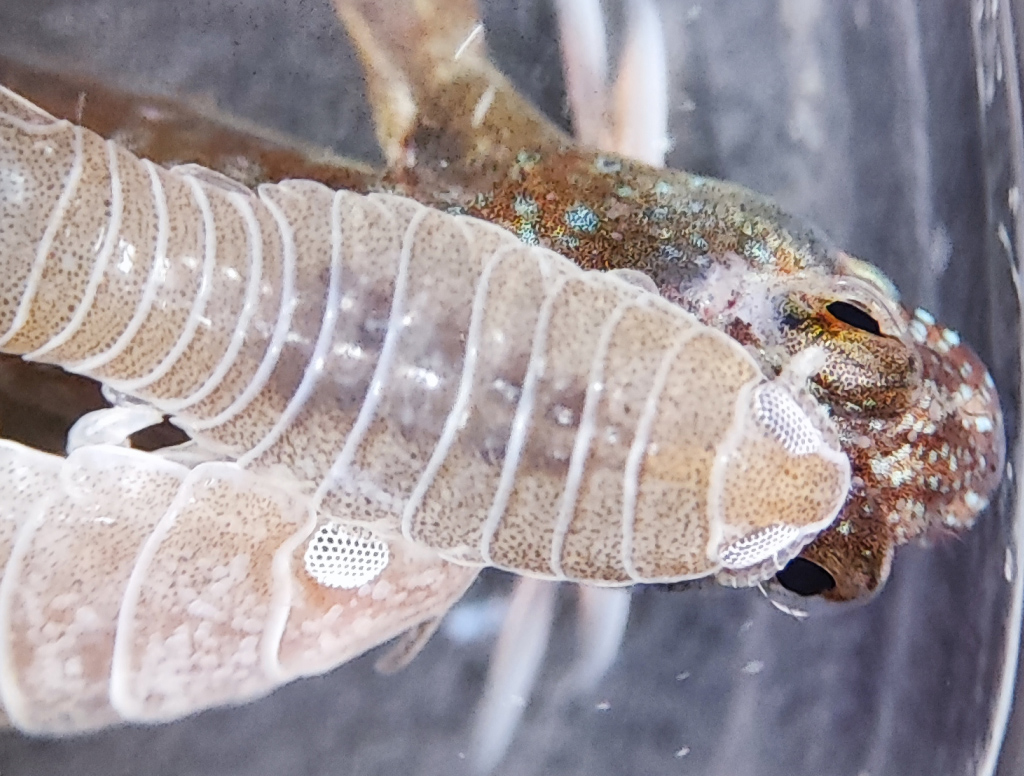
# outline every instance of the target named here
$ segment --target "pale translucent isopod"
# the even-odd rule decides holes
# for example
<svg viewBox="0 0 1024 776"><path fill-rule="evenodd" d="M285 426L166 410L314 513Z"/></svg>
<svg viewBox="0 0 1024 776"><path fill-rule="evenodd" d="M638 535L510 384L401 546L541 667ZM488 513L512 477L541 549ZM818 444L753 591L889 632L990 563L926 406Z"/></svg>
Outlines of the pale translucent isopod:
<svg viewBox="0 0 1024 776"><path fill-rule="evenodd" d="M88 445L65 461L5 442L1 487L11 551L0 587L0 694L16 726L39 732L68 731L124 719L167 719L219 703L244 701L298 675L320 672L445 611L485 564L540 577L613 585L719 576L748 585L769 576L831 523L846 498L851 472L829 422L804 387L820 362L813 348L772 381L737 342L619 274L591 272L482 221L440 212L395 195L334 192L308 180L261 186L255 194L205 169L164 170L3 90L0 94L0 168L6 171L0 214L0 349L92 376L126 399L117 435L164 412L191 435L190 459ZM102 429L105 416L86 421L85 431Z"/></svg>

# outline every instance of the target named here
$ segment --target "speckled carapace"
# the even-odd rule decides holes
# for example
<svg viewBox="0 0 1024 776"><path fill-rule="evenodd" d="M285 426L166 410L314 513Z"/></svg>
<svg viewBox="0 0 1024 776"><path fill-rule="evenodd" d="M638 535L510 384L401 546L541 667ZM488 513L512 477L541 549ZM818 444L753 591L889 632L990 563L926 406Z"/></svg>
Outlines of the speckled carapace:
<svg viewBox="0 0 1024 776"><path fill-rule="evenodd" d="M388 15L382 3L335 0L357 46L367 74L367 89L388 168L380 174L342 160L312 161L312 155L279 139L256 135L240 125L169 102L154 103L1 63L0 80L60 116L73 118L158 162L197 162L253 182L301 176L360 191L400 192L439 208L484 218L510 229L524 241L547 246L590 268L638 270L650 277L664 296L744 344L768 376L781 372L793 355L810 347L822 348L826 363L814 379L816 396L828 410L854 470L853 487L838 519L800 554L827 571L834 585L823 594L842 601L876 592L887 578L895 546L938 531L967 529L985 508L1002 476L1005 443L998 397L988 371L971 349L922 309L911 314L900 305L892 285L873 268L833 247L827 239L762 196L734 185L677 171L666 171L578 147L523 100L486 58L472 0L431 0ZM87 91L84 112L77 96Z"/></svg>

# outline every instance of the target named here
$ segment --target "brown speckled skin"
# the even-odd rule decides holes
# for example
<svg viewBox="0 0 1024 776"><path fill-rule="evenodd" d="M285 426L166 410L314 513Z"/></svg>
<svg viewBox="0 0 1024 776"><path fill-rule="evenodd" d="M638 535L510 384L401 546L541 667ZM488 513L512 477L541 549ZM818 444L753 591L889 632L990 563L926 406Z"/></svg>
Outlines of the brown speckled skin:
<svg viewBox="0 0 1024 776"><path fill-rule="evenodd" d="M478 38L456 61L451 56L474 26L472 3L465 0L384 15L377 3L337 1L367 70L368 88L388 168L383 175L287 146L279 140L260 138L224 120L164 103L158 133L139 122L144 112L105 110L82 114L82 123L105 134L129 138L132 150L161 162L197 161L253 182L300 176L351 189L398 191L431 205L482 217L561 252L587 268L636 268L651 275L664 295L746 344L768 374L782 370L792 354L810 345L824 346L827 363L815 380L820 401L829 408L856 475L850 497L835 524L801 553L830 572L837 585L825 597L843 600L876 593L887 577L894 547L920 535L969 527L1001 479L1005 446L998 398L978 357L938 325L916 321L822 237L759 195L723 182L659 170L576 147L527 105L487 62ZM0 69L2 80L57 115L74 118L78 89L20 74L9 64ZM846 277L859 291L851 301L879 321L881 335L869 334L838 319L826 307L833 301L848 301ZM769 291L771 316L751 316L743 304L745 294ZM714 270L743 269L743 282L721 299ZM235 169L239 155L250 160L243 176ZM413 108L395 95L411 95ZM113 106L120 96L106 93Z"/></svg>

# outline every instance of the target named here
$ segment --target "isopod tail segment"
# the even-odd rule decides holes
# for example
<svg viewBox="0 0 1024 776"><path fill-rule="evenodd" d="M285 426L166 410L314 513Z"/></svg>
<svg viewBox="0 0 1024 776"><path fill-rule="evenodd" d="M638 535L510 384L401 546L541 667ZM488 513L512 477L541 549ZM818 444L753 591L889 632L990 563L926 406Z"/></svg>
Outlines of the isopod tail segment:
<svg viewBox="0 0 1024 776"><path fill-rule="evenodd" d="M11 723L26 732L50 735L84 732L124 721L157 722L178 718L215 705L243 703L298 677L324 672L450 608L475 578L478 570L451 564L400 539L391 540L384 567L366 568L373 578L338 580L347 586L325 586L309 575L318 561L304 556L321 546L325 531L336 540L358 540L359 533L317 519L304 500L231 463L204 464L190 470L156 456L120 447L87 446L64 459L0 440L0 562L6 567L0 584L0 699ZM380 606L385 597L402 599L403 606Z"/></svg>

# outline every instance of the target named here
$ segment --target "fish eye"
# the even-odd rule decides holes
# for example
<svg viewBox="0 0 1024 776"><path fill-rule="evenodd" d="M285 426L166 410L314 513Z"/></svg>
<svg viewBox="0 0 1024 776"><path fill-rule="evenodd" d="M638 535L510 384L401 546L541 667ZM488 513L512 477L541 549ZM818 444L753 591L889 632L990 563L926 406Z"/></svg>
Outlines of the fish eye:
<svg viewBox="0 0 1024 776"><path fill-rule="evenodd" d="M849 303L841 301L835 301L825 306L829 313L838 320L850 326L867 332L874 335L881 335L881 330L877 321L861 308Z"/></svg>
<svg viewBox="0 0 1024 776"><path fill-rule="evenodd" d="M829 572L817 564L801 557L797 557L788 562L785 567L776 574L776 579L783 588L799 596L808 597L820 595L836 587L836 581Z"/></svg>

